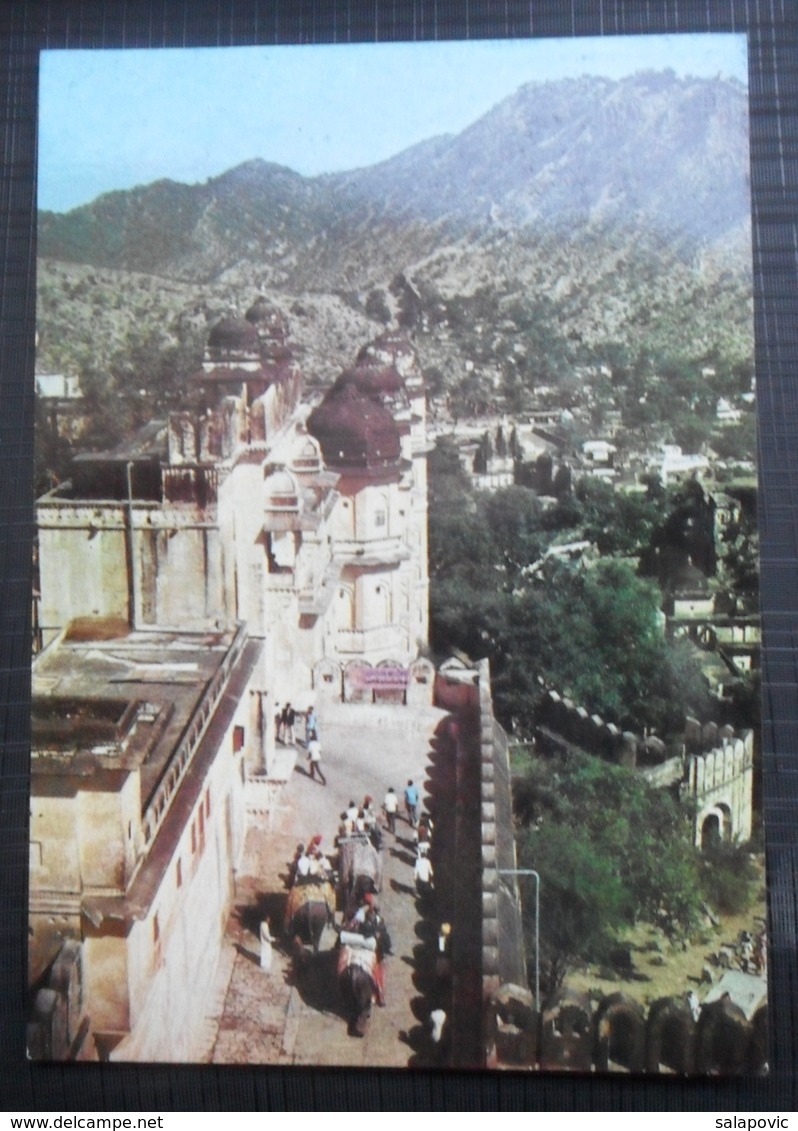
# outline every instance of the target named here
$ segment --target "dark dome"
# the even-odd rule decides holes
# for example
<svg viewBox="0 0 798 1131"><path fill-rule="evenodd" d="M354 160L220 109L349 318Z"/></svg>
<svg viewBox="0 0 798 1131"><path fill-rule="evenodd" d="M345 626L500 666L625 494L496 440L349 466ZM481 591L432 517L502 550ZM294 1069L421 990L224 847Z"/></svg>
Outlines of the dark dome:
<svg viewBox="0 0 798 1131"><path fill-rule="evenodd" d="M416 352L410 340L403 334L392 332L387 332L361 348L357 356L357 361L371 361L375 358L387 353L395 359L402 356L415 359Z"/></svg>
<svg viewBox="0 0 798 1131"><path fill-rule="evenodd" d="M397 397L405 392L405 383L401 376L393 365L384 365L373 362L362 362L341 374L333 387L333 393L352 386L364 395L377 399Z"/></svg>
<svg viewBox="0 0 798 1131"><path fill-rule="evenodd" d="M213 326L208 337L208 349L258 353L259 340L256 328L249 321L232 317L226 317Z"/></svg>
<svg viewBox="0 0 798 1131"><path fill-rule="evenodd" d="M329 394L321 405L311 413L307 421L307 430L320 441L325 462L329 466L347 468L378 468L396 464L400 457L400 440L399 431L393 417L381 404L359 392L355 386L351 384Z"/></svg>
<svg viewBox="0 0 798 1131"><path fill-rule="evenodd" d="M281 312L277 309L263 296L259 296L246 312L245 319L260 330L270 336L283 337L287 336L287 324Z"/></svg>

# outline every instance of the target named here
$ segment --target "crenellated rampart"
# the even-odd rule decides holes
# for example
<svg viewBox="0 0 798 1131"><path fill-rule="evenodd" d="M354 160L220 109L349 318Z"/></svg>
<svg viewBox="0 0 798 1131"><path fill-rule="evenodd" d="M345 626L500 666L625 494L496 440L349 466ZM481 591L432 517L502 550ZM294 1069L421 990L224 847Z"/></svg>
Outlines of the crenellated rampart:
<svg viewBox="0 0 798 1131"><path fill-rule="evenodd" d="M747 1015L723 993L700 1006L693 992L661 999L646 1009L621 992L598 1001L566 990L543 1007L538 986L529 987L512 813L512 787L507 736L494 717L487 660L471 667L451 660L436 673L435 702L452 713L447 728L457 763L459 835L464 847L478 838L481 874L481 921L478 927L467 916L454 923L453 980L458 982L460 960L472 971L472 954L480 945L482 1004L480 1043L487 1067L553 1070L750 1074L766 1070L766 1005ZM677 754L670 753L659 738L624 732L549 690L539 716L540 744L560 749L576 748L638 770L657 786L680 782L680 795L696 802L696 842L701 843L703 823L729 811L720 835L743 839L750 835L750 777L753 761L753 735L689 719ZM474 1038L474 1012L454 1009L451 1019L455 1046L469 1045L473 1064ZM478 780L480 809L464 804ZM466 880L465 855L458 860ZM765 981L751 977L761 988L764 999ZM464 898L455 904L466 913ZM533 874L529 899L535 895Z"/></svg>
<svg viewBox="0 0 798 1131"><path fill-rule="evenodd" d="M665 788L678 784L681 799L695 804L695 843L701 845L712 839L744 841L750 838L752 830L753 765L754 740L751 729L737 732L733 727L712 722L704 724L693 718L687 718L681 741L669 747L656 735L642 735L622 730L549 688L544 694L538 711L537 736L542 745L562 750L575 748L622 766L637 769L654 787Z"/></svg>

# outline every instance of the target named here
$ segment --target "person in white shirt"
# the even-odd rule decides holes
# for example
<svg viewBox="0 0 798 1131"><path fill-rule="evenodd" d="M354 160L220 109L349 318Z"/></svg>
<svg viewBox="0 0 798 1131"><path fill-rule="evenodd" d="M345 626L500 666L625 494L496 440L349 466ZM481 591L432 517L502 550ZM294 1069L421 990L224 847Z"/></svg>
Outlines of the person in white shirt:
<svg viewBox="0 0 798 1131"><path fill-rule="evenodd" d="M390 832L395 835L396 831L396 818L399 804L397 796L393 787L389 787L384 799L383 806Z"/></svg>
<svg viewBox="0 0 798 1131"><path fill-rule="evenodd" d="M296 860L295 874L296 882L301 883L307 880L311 873L312 862L310 857L303 848L301 853Z"/></svg>
<svg viewBox="0 0 798 1131"><path fill-rule="evenodd" d="M321 768L321 748L320 743L314 730L307 746L311 778L315 780L317 772L322 784L326 786L326 779Z"/></svg>
<svg viewBox="0 0 798 1131"><path fill-rule="evenodd" d="M417 890L420 897L424 897L430 894L433 888L433 868L429 857L425 855L417 856L414 867L414 874Z"/></svg>

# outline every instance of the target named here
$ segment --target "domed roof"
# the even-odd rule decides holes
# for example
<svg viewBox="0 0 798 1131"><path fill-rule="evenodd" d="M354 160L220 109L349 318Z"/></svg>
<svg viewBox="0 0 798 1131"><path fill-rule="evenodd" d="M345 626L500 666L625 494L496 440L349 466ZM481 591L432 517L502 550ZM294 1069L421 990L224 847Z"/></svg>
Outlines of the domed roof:
<svg viewBox="0 0 798 1131"><path fill-rule="evenodd" d="M293 475L286 468L282 467L273 471L264 481L264 489L266 500L266 508L272 510L299 510L299 492L298 485Z"/></svg>
<svg viewBox="0 0 798 1131"><path fill-rule="evenodd" d="M307 421L307 430L319 440L327 466L358 468L378 468L396 464L400 457L400 441L399 430L391 414L379 403L359 391L355 385L349 384L336 391L331 391L320 406L312 412Z"/></svg>
<svg viewBox="0 0 798 1131"><path fill-rule="evenodd" d="M245 319L264 333L274 337L286 337L288 328L286 322L281 312L277 309L263 296L259 296L246 312Z"/></svg>
<svg viewBox="0 0 798 1131"><path fill-rule="evenodd" d="M339 376L333 387L334 393L353 385L359 392L374 399L393 398L405 392L405 383L398 371L393 365L381 364L372 359L359 362L355 367L346 371Z"/></svg>
<svg viewBox="0 0 798 1131"><path fill-rule="evenodd" d="M260 345L256 328L249 321L232 317L225 317L213 326L208 337L208 349L257 353Z"/></svg>
<svg viewBox="0 0 798 1131"><path fill-rule="evenodd" d="M301 446L292 453L291 464L291 469L296 472L319 472L322 467L322 462L319 442L310 435L305 435Z"/></svg>
<svg viewBox="0 0 798 1131"><path fill-rule="evenodd" d="M387 331L361 348L357 356L357 361L370 360L388 355L394 359L401 357L416 359L416 351L409 339L404 334Z"/></svg>

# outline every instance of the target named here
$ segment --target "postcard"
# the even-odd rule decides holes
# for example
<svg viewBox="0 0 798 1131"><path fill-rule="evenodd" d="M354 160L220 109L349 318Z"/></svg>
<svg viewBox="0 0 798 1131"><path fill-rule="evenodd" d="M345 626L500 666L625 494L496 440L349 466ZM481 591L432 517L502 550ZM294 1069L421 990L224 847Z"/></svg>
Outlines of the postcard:
<svg viewBox="0 0 798 1131"><path fill-rule="evenodd" d="M28 1056L37 1060L353 1066L724 1075L767 1071L767 944L759 730L760 631L746 37L708 35L150 50L45 51L41 56L36 386L36 518L31 790Z"/></svg>

